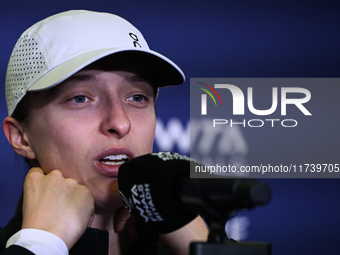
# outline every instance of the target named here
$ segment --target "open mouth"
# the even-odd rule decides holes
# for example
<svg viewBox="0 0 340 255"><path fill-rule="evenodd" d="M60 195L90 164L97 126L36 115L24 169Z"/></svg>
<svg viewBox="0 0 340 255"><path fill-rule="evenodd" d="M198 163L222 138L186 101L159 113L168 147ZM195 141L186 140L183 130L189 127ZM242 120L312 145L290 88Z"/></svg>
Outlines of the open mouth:
<svg viewBox="0 0 340 255"><path fill-rule="evenodd" d="M100 161L99 159L100 163L102 163L108 165L120 165L124 163L129 160L129 157L125 154L119 154L117 155L110 155L103 157Z"/></svg>

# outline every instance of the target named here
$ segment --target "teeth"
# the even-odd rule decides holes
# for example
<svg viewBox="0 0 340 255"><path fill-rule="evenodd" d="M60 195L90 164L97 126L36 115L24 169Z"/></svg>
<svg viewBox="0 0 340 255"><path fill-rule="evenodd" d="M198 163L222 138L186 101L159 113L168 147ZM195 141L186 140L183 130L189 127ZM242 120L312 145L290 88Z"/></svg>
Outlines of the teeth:
<svg viewBox="0 0 340 255"><path fill-rule="evenodd" d="M103 157L103 160L122 160L123 158L123 161L115 162L105 161L100 161L103 163L110 165L114 165L121 164L125 162L124 160L127 160L128 158L129 157L125 154L120 154L116 155L110 155Z"/></svg>
<svg viewBox="0 0 340 255"><path fill-rule="evenodd" d="M111 155L103 157L103 159L115 160L128 159L128 156L124 154L121 154L117 155Z"/></svg>
<svg viewBox="0 0 340 255"><path fill-rule="evenodd" d="M101 161L101 163L108 165L120 165L124 163L126 162L124 161L120 161L116 162L110 161Z"/></svg>

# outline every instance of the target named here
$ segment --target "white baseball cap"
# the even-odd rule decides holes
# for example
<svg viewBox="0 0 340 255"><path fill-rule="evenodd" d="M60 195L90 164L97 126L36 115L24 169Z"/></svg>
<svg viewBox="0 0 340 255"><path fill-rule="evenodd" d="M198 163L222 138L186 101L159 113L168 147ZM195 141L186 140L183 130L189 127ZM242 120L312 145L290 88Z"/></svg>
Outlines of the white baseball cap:
<svg viewBox="0 0 340 255"><path fill-rule="evenodd" d="M72 10L51 16L33 25L23 33L16 43L9 61L6 77L6 98L9 117L18 104L28 91L36 91L48 89L57 85L81 69L99 59L118 52L128 52L145 64L152 72L155 83L158 87L182 84L186 78L179 67L166 57L150 49L140 31L123 18L113 14L81 10Z"/></svg>

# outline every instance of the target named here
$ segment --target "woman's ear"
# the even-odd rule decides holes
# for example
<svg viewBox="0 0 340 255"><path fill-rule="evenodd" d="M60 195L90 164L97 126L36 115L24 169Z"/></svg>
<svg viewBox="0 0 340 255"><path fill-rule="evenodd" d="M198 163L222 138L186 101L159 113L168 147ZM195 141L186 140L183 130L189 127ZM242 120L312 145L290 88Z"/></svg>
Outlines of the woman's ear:
<svg viewBox="0 0 340 255"><path fill-rule="evenodd" d="M36 157L34 152L32 149L26 133L24 128L22 124L12 117L7 117L3 122L3 129L6 137L12 147L17 154L26 158L31 159L35 159Z"/></svg>

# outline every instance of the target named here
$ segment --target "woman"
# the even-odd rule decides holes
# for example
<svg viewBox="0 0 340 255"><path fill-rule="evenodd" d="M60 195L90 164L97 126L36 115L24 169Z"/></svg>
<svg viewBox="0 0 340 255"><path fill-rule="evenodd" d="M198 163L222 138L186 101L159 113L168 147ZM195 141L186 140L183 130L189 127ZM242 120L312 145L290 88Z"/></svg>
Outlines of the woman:
<svg viewBox="0 0 340 255"><path fill-rule="evenodd" d="M26 30L15 46L9 64L6 80L6 97L9 113L3 124L5 135L16 153L26 158L31 167L25 181L22 211L22 229L8 240L4 254L14 254L15 250L45 254L74 254L143 254L152 253L155 240L154 233L139 227L124 207L119 194L117 180L119 166L129 159L152 152L152 148L156 122L154 104L160 86L181 84L184 80L184 75L178 67L164 56L150 50L141 33L129 23L121 18L112 14L83 11L70 11L49 17ZM171 233L160 235L163 242L174 254L188 254L188 246L191 241L206 240L207 230L202 220L198 217L183 227ZM16 218L3 230L5 242L15 230Z"/></svg>

